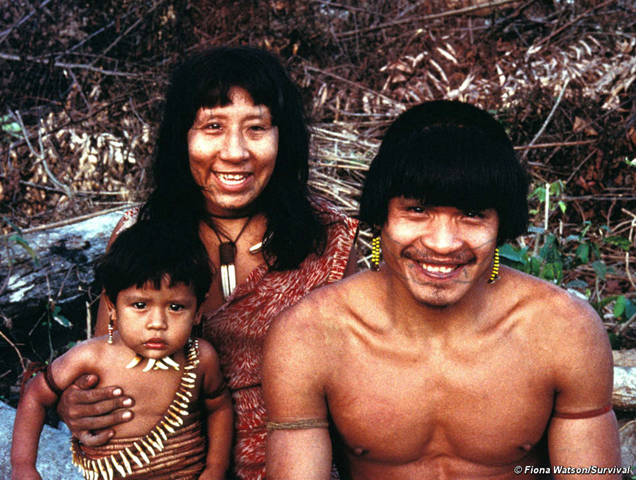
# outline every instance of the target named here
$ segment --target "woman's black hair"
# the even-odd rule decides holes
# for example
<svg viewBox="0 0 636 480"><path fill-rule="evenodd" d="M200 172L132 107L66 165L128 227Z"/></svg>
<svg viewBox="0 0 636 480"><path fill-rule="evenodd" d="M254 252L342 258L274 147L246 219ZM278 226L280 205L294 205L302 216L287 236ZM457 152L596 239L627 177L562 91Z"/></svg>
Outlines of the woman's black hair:
<svg viewBox="0 0 636 480"><path fill-rule="evenodd" d="M380 228L387 220L389 200L400 196L421 200L427 205L452 206L467 211L482 211L493 207L499 218L498 244L500 245L526 232L528 220L528 206L527 202L528 176L515 154L512 143L501 125L487 112L469 104L456 101L430 101L412 108L401 115L387 131L379 151L369 169L361 198L360 219L374 228Z"/></svg>
<svg viewBox="0 0 636 480"><path fill-rule="evenodd" d="M270 111L274 125L278 126L279 144L275 167L271 178L257 201L257 205L267 218L267 229L264 236L263 255L271 270L284 270L297 268L311 253L322 254L326 240L326 227L309 199L308 180L309 133L302 99L296 87L277 58L266 51L249 47L219 47L202 51L188 58L173 74L166 98L164 116L160 127L152 171L154 187L141 212L141 218L163 218L181 223L190 234L198 231L199 222L207 215L201 188L193 179L189 165L187 135L194 122L197 111L203 107L225 106L231 103L230 90L234 87L241 87L250 94L255 105L265 105Z"/></svg>
<svg viewBox="0 0 636 480"><path fill-rule="evenodd" d="M175 225L165 221L140 220L132 226L120 233L108 250L95 264L96 281L103 286L105 293L112 302L116 303L118 294L123 290L134 286L140 288L149 283L160 290L163 278L169 277L171 287L180 283L193 287L197 300L197 306L202 304L209 290L212 279L212 272L208 255L203 243L197 236L183 235Z"/></svg>

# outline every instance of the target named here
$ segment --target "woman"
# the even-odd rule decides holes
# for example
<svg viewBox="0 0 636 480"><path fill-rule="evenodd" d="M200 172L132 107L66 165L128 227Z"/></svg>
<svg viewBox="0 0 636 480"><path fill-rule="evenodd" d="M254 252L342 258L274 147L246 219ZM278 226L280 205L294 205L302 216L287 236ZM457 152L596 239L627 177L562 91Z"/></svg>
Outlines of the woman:
<svg viewBox="0 0 636 480"><path fill-rule="evenodd" d="M203 336L213 344L219 353L224 375L233 398L236 422L235 473L240 479L260 479L265 477L265 413L261 385L261 347L269 324L278 313L313 289L334 281L355 270L354 242L358 222L346 217L325 201L309 195L307 187L309 137L302 102L295 86L277 60L267 52L247 47L208 49L188 59L174 74L167 94L164 117L159 133L153 169L154 188L142 210L128 212L115 229L113 237L138 217L160 219L173 223L187 235L200 235L217 273L204 305ZM58 410L77 437L87 444L103 443L109 436L109 431L91 432L129 419L125 409L132 401L117 388L93 389L96 378L82 378L64 393ZM108 320L100 309L96 330L99 335L106 332Z"/></svg>

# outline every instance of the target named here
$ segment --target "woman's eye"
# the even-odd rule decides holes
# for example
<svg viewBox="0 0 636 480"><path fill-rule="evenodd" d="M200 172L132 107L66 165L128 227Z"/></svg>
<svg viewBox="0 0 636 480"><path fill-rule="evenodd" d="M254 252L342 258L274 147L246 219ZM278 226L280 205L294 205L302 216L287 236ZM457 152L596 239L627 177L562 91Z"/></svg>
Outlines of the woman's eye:
<svg viewBox="0 0 636 480"><path fill-rule="evenodd" d="M221 129L221 125L217 123L209 123L204 126L204 129L209 130L219 130Z"/></svg>

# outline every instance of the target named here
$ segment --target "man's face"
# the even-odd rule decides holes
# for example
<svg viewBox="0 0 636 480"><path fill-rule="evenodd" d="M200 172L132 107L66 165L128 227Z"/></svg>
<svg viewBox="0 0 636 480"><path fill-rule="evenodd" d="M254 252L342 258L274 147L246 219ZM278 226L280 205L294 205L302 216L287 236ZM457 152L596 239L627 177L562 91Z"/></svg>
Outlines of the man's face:
<svg viewBox="0 0 636 480"><path fill-rule="evenodd" d="M457 208L425 205L418 200L396 197L389 202L387 221L382 230L382 249L384 261L415 300L424 305L440 308L458 303L478 287L486 284L491 271L499 224L498 214L492 209L479 212L462 211Z"/></svg>

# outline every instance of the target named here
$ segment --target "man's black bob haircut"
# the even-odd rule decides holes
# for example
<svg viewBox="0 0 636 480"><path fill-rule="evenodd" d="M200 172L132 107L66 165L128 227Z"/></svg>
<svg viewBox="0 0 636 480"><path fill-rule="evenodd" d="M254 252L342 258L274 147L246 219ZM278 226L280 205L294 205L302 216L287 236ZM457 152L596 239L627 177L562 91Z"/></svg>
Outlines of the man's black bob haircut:
<svg viewBox="0 0 636 480"><path fill-rule="evenodd" d="M158 136L152 170L153 190L141 211L141 218L167 219L181 223L190 235L198 232L199 222L208 216L201 187L194 181L190 168L188 150L188 133L200 108L212 108L231 104L230 94L233 87L242 88L250 94L255 105L263 105L269 109L274 125L278 127L278 151L275 167L269 182L254 205L256 211L263 212L267 219L267 230L264 235L263 254L270 268L274 270L296 269L311 253L322 254L326 240L326 227L309 200L308 185L309 132L303 103L299 91L277 58L266 51L250 47L217 47L200 51L187 58L174 71L167 91L163 117Z"/></svg>
<svg viewBox="0 0 636 480"><path fill-rule="evenodd" d="M201 305L211 285L212 275L208 254L202 242L195 236L185 236L170 223L148 220L140 220L117 237L108 250L95 264L96 281L103 286L106 295L115 304L119 293L123 290L133 287L141 288L150 282L159 291L163 278L169 277L171 287L180 283L193 287L197 300L197 306Z"/></svg>
<svg viewBox="0 0 636 480"><path fill-rule="evenodd" d="M412 108L401 115L388 129L378 152L369 169L361 198L360 219L372 227L379 228L387 221L389 201L396 196L421 200L425 205L450 206L466 211L481 211L492 208L498 213L499 221L498 246L526 232L528 220L528 207L527 203L528 177L516 156L511 142L501 125L487 112L469 104L456 101L430 101Z"/></svg>

